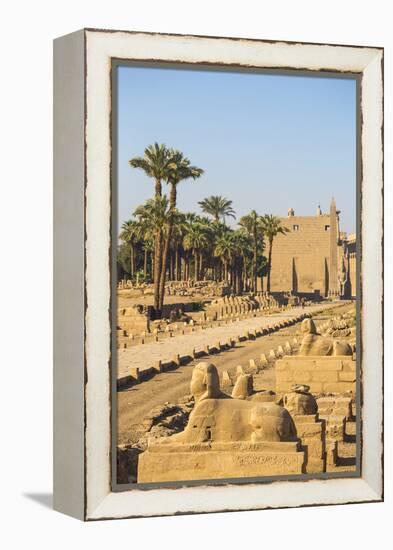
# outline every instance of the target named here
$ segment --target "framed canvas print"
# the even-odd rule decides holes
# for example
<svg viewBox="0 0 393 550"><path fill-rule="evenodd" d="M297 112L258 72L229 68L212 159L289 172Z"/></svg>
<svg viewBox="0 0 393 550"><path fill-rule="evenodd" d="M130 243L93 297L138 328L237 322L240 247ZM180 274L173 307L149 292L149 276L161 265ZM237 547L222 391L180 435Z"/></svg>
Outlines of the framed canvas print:
<svg viewBox="0 0 393 550"><path fill-rule="evenodd" d="M85 29L54 40L55 331L54 336L54 500L56 510L86 520L382 501L383 486L383 48Z"/></svg>

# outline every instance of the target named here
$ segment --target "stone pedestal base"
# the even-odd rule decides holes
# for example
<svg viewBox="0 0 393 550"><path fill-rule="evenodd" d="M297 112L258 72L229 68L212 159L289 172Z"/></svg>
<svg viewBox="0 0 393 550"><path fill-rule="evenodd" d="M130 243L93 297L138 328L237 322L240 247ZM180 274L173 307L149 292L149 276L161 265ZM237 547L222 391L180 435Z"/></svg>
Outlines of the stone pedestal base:
<svg viewBox="0 0 393 550"><path fill-rule="evenodd" d="M326 421L326 440L341 442L344 442L345 438L346 418L342 415L334 415L330 416L325 416L327 417L322 416L318 417Z"/></svg>
<svg viewBox="0 0 393 550"><path fill-rule="evenodd" d="M349 397L335 396L329 396L327 397L321 397L317 399L318 409L319 416L327 417L332 416L344 416L347 421L351 420L354 415L354 404L353 400Z"/></svg>
<svg viewBox="0 0 393 550"><path fill-rule="evenodd" d="M301 447L305 454L305 473L317 473L324 472L326 468L325 459L325 442L324 423L318 420L316 415L292 415L296 427L297 435L301 440Z"/></svg>
<svg viewBox="0 0 393 550"><path fill-rule="evenodd" d="M276 393L283 393L288 392L294 384L307 384L310 388L310 392L314 394L325 393L342 394L346 392L351 392L354 396L356 392L356 361L350 356L299 356L286 356L282 359L277 361L275 366L276 370Z"/></svg>
<svg viewBox="0 0 393 550"><path fill-rule="evenodd" d="M298 442L273 442L245 443L205 443L192 445L188 444L177 444L173 445L155 444L149 445L149 449L139 456L138 469L138 483L233 478L299 474L303 473L304 452L298 451Z"/></svg>

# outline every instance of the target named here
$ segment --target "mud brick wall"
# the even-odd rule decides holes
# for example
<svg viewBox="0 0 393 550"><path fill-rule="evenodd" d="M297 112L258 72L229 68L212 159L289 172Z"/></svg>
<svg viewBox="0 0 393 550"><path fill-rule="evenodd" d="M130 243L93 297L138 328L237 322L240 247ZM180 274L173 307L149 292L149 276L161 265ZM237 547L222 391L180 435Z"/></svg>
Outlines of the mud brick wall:
<svg viewBox="0 0 393 550"><path fill-rule="evenodd" d="M294 384L307 384L310 388L311 393L340 393L349 392L356 393L356 361L350 357L346 356L324 357L300 356L286 356L276 362L276 393L283 393L289 391Z"/></svg>

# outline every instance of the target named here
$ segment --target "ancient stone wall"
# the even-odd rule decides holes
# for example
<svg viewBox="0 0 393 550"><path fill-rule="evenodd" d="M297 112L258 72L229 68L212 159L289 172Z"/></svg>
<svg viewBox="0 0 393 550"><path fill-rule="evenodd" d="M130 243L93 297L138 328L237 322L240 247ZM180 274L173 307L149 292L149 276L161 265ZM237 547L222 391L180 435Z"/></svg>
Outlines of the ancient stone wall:
<svg viewBox="0 0 393 550"><path fill-rule="evenodd" d="M288 229L287 233L277 235L274 239L273 245L271 275L271 292L289 291L303 293L311 293L318 290L322 296L337 296L350 293L352 297L356 296L356 236L351 234L351 239L347 239L346 234L341 232L339 226L339 220L334 201L332 201L330 214L319 213L315 216L295 216L293 210L289 211L288 217L280 219L281 224ZM347 280L343 290L339 281L341 267L344 262ZM347 246L350 255L343 260L344 251ZM265 242L267 251L269 244Z"/></svg>
<svg viewBox="0 0 393 550"><path fill-rule="evenodd" d="M342 393L349 392L356 393L356 362L352 357L344 356L323 356L319 357L313 356L301 356L286 356L276 362L276 393L283 393L289 391L294 384L307 384L313 394L328 393Z"/></svg>
<svg viewBox="0 0 393 550"><path fill-rule="evenodd" d="M271 291L312 292L319 289L322 295L327 294L329 284L330 230L330 216L325 214L320 216L291 216L280 220L283 226L288 228L289 232L284 235L279 235L274 239L272 259L271 280Z"/></svg>

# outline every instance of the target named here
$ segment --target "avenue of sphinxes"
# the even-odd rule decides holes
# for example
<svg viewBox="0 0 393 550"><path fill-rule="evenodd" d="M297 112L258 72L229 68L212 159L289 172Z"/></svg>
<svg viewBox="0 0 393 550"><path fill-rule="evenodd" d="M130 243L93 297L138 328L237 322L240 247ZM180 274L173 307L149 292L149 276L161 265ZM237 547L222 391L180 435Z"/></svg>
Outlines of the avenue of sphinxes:
<svg viewBox="0 0 393 550"><path fill-rule="evenodd" d="M356 365L356 237L340 230L340 214L333 197L328 214L318 207L315 215L297 216L292 208L279 221L286 230L275 235L271 263L269 292L265 275L258 277L254 287L238 293L232 279L217 281L208 276L200 280L169 280L161 318L152 315L153 286L146 282L120 281L118 287L117 366L119 411L118 483L151 483L217 479L228 479L354 471L358 462L356 447L359 425L356 419L357 372Z"/></svg>
<svg viewBox="0 0 393 550"><path fill-rule="evenodd" d="M231 395L221 390L218 372L213 363L201 362L193 368L190 389L194 405L184 430L168 437L149 439L146 451L139 456L137 481L141 483L152 482L233 478L330 472L336 464L338 443L345 439L345 422L351 419L353 400L356 394L355 377L354 343L318 333L314 320L305 319L302 324L302 339L298 354L284 357L276 363L277 375L276 392L255 391L253 385L253 375L239 372ZM332 391L323 392L324 379ZM346 327L350 322L342 322Z"/></svg>

